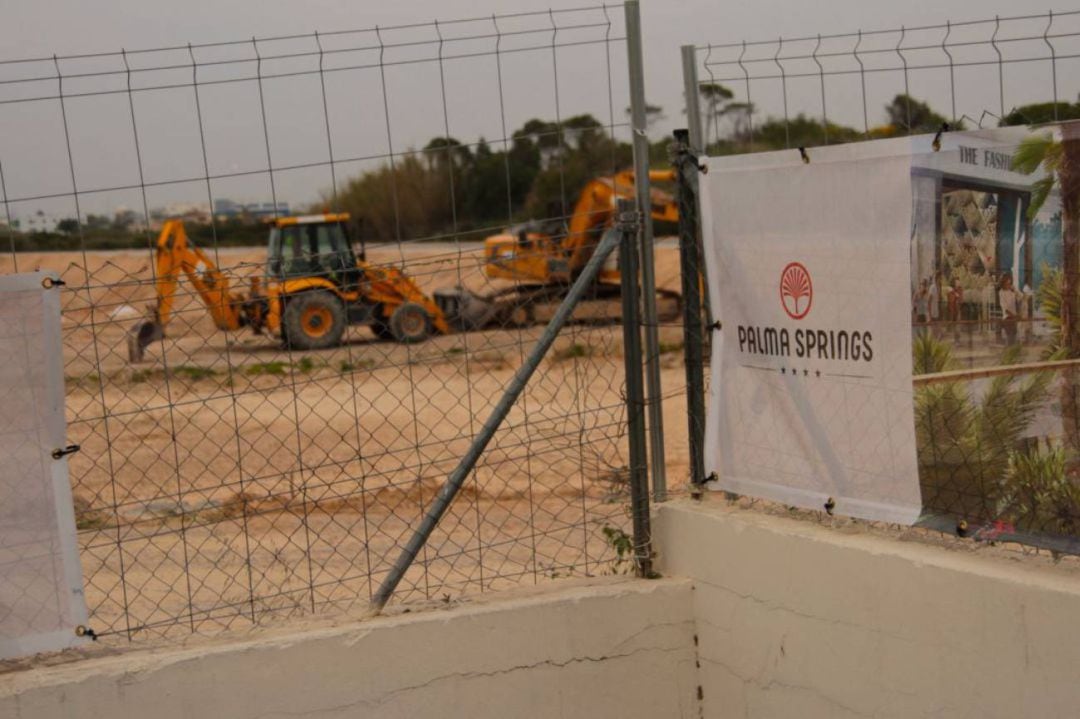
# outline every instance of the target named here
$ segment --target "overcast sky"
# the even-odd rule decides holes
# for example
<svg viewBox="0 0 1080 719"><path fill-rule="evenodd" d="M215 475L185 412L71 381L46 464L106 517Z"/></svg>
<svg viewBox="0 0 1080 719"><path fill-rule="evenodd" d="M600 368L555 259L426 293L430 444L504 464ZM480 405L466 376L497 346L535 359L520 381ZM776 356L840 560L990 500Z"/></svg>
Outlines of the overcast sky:
<svg viewBox="0 0 1080 719"><path fill-rule="evenodd" d="M228 41L315 31L325 32L547 9L550 5L524 0L489 3L461 0L400 0L394 3L335 0L186 0L182 3L141 0L8 0L0 27L0 60ZM642 0L648 101L663 107L667 117L652 130L654 138L684 123L679 46L889 28L1042 12L1052 8L1001 0L853 0L722 2L715 0ZM465 142L502 137L502 111L510 132L531 116L555 119L551 52L532 51L503 55L503 102L500 108L495 62L491 55L446 63L444 75L449 102L443 114L438 63L417 63L393 67L387 77L394 151L420 146L449 125L450 134ZM71 184L58 101L0 104L0 151L9 199L71 192ZM388 149L382 96L373 53L344 53L334 61L367 68L325 76L335 157L356 160L338 167L338 180L377 165ZM115 94L66 101L79 191L138 183L127 95ZM189 88L135 94L144 174L149 183L204 175L193 96ZM200 99L211 174L241 173L266 168L266 151L256 84L242 82L203 87ZM328 152L318 75L265 82L264 95L274 167L320 163ZM566 47L558 51L560 116L591 112L603 121L623 122L626 103L625 46ZM995 67L958 69L956 114L976 118L985 110L999 112L998 75ZM1005 76L1006 107L1052 97L1048 63L1009 66ZM862 128L862 95L857 74L830 80L827 98L829 117ZM328 168L316 167L275 175L275 189L282 200L310 201L332 184ZM902 87L902 77L896 73L867 75L867 125L882 123L882 105ZM241 200L270 199L266 178L239 177L214 181L212 194ZM789 81L789 111L821 115L820 87L813 77ZM82 198L83 212L142 206L137 192L96 192ZM152 188L149 204L206 200L205 182ZM947 72L937 71L911 90L950 115ZM781 114L783 107L778 81L763 80L752 85L760 116ZM56 80L0 86L0 100L56 94ZM122 75L67 82L64 93L123 89ZM1075 59L1058 65L1058 93L1064 99L1076 99L1079 74ZM12 204L17 216L42 206L51 214L70 214L70 197ZM0 65L0 80L51 74L51 62L32 65ZM64 61L63 73L117 70L119 57L97 61ZM186 53L134 56L131 65L187 63ZM199 62L250 57L250 48L199 51ZM141 75L135 83L189 83L190 71ZM373 35L327 37L325 47L371 46ZM272 43L258 47L263 54L310 52L311 44ZM505 49L551 41L549 36L527 35L502 41ZM1018 43L1004 50L1008 58L1045 51L1044 45ZM311 70L310 56L293 65L264 63L264 72ZM491 52L488 40L448 47L447 53ZM604 36L585 30L561 32L559 41L594 40ZM740 93L737 65L712 67ZM430 46L404 49L387 59L404 60L435 52ZM484 24L445 27L445 34L491 32ZM229 66L200 69L200 81L226 78ZM402 42L433 38L430 28L395 35ZM896 37L870 38L862 49L895 45ZM560 24L601 17L597 12L557 17ZM1075 37L1058 41L1058 54L1076 54ZM540 27L510 20L500 23L502 32ZM1055 22L1056 32L1076 30L1075 18ZM607 90L606 49L612 54L612 91ZM1045 21L1015 27L1016 33L1031 34ZM608 10L621 33L622 8ZM805 71L797 60L784 69L793 75ZM549 7L570 8L589 4L570 0ZM759 56L770 56L776 48L760 47ZM884 54L866 60L885 62Z"/></svg>

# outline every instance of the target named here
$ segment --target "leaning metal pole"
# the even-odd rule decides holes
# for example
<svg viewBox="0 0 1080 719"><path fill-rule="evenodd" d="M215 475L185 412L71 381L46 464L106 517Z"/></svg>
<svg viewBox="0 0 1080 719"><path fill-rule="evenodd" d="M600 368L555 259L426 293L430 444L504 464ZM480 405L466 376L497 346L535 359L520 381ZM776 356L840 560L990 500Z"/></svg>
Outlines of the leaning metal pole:
<svg viewBox="0 0 1080 719"><path fill-rule="evenodd" d="M600 269L619 241L618 233L611 232L603 236L594 253L534 346L525 362L515 375L498 403L463 457L435 498L427 513L401 553L388 575L373 597L371 605L372 614L381 611L458 493L467 477L532 376L550 347L570 317L581 298L592 289Z"/></svg>
<svg viewBox="0 0 1080 719"><path fill-rule="evenodd" d="M690 478L692 491L698 491L705 481L704 456L705 416L704 381L704 349L701 292L704 285L698 237L698 175L700 168L698 159L690 144L690 136L687 130L675 130L675 164L676 168L679 218L679 240L684 316L683 320L685 367L687 385L688 439L690 459Z"/></svg>
<svg viewBox="0 0 1080 719"><path fill-rule="evenodd" d="M661 502L667 498L666 482L658 326L656 298L651 197L649 177L649 141L646 132L646 107L640 10L638 0L629 0L624 4L626 27L630 88L631 120L637 206L642 215L641 228L641 281L645 345L645 367L648 390L649 440L654 501Z"/></svg>
<svg viewBox="0 0 1080 719"><path fill-rule="evenodd" d="M649 511L645 414L645 400L642 373L639 265L639 252L637 240L641 215L636 212L632 201L623 199L618 202L618 219L616 228L621 240L619 255L621 282L627 421L629 448L629 475L635 568L640 577L652 576L651 533Z"/></svg>

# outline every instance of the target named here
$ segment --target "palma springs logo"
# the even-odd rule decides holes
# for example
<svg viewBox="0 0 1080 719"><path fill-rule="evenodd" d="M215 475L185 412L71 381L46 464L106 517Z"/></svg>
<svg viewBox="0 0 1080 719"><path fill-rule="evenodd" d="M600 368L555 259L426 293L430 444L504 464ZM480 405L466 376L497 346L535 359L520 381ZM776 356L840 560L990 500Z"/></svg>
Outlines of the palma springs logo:
<svg viewBox="0 0 1080 719"><path fill-rule="evenodd" d="M797 358L815 360L871 362L874 356L872 332L860 329L826 329L808 328L801 325L793 328L786 326L737 325L738 352L752 355ZM781 308L788 318L800 323L809 313L814 303L814 285L809 271L802 262L793 261L786 264L780 272L779 287Z"/></svg>
<svg viewBox="0 0 1080 719"><path fill-rule="evenodd" d="M782 270L780 286L781 303L788 316L795 320L801 320L808 314L812 305L813 289L811 278L805 267L800 262L791 262Z"/></svg>

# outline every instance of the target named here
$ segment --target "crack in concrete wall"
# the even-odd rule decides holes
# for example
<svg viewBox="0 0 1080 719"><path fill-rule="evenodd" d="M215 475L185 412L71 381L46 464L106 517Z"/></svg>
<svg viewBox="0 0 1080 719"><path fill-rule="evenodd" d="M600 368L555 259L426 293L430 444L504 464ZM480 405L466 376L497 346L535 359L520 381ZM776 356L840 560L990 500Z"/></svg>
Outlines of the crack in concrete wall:
<svg viewBox="0 0 1080 719"><path fill-rule="evenodd" d="M544 668L563 669L582 663L601 663L627 659L646 653L672 653L685 654L686 646L680 643L676 646L664 647L660 646L644 647L624 653L598 656L573 657L563 661L547 660L490 671L478 672L455 672L434 677L425 681L393 689L384 695L329 707L319 707L299 712L274 710L256 715L251 719L270 719L274 717L289 717L318 715L326 716L360 707L372 709L386 705L401 695L430 688L438 684L450 681L468 681L478 679L487 679L524 671L531 671ZM649 631L649 626L636 634Z"/></svg>
<svg viewBox="0 0 1080 719"><path fill-rule="evenodd" d="M790 519L740 511L720 502L677 501L660 505L654 528L660 571L692 579L700 681L704 686L703 716L709 719L795 717L955 717L1075 716L1080 695L1080 576L1056 569L950 551L940 547L896 542L873 536L836 532Z"/></svg>
<svg viewBox="0 0 1080 719"><path fill-rule="evenodd" d="M544 586L523 597L512 595L427 613L412 614L302 632L257 635L241 642L139 652L0 676L0 716L16 719L71 719L143 717L151 706L157 719L180 719L225 716L235 719L339 718L370 714L382 717L467 717L546 716L699 717L690 583L675 579L652 581L605 578Z"/></svg>

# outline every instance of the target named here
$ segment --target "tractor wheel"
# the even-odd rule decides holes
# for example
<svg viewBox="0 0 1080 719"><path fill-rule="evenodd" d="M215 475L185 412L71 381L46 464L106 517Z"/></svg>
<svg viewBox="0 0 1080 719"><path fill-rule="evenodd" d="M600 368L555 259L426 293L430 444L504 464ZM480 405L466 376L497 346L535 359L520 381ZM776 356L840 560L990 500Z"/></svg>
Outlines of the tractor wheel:
<svg viewBox="0 0 1080 719"><path fill-rule="evenodd" d="M340 344L347 324L345 308L337 297L327 291L312 291L301 293L289 299L282 317L282 335L287 347L292 349L307 350L328 348Z"/></svg>
<svg viewBox="0 0 1080 719"><path fill-rule="evenodd" d="M378 339L385 340L394 340L395 336L390 327L386 322L380 321L376 321L371 324L372 331Z"/></svg>
<svg viewBox="0 0 1080 719"><path fill-rule="evenodd" d="M384 318L382 314L382 306L375 309L375 319L371 322L370 326L373 333L378 339L385 340L394 340L395 336L389 324L389 320Z"/></svg>
<svg viewBox="0 0 1080 719"><path fill-rule="evenodd" d="M535 324L534 314L532 306L525 301L519 303L513 304L505 310L502 323L504 328L523 328Z"/></svg>
<svg viewBox="0 0 1080 719"><path fill-rule="evenodd" d="M416 343L424 341L431 332L431 318L426 310L419 304L412 302L405 302L395 309L389 320L389 328L394 339L402 343Z"/></svg>

